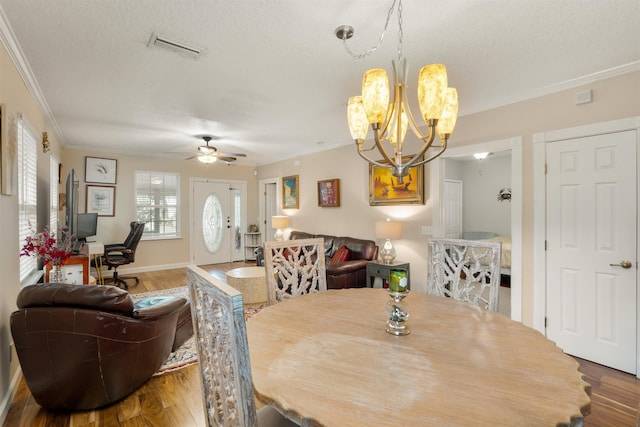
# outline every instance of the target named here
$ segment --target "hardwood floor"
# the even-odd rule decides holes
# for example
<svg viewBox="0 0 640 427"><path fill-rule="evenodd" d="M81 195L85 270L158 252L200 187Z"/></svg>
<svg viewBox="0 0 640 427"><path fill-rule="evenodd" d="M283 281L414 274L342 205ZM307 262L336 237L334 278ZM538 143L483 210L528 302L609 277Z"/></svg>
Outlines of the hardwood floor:
<svg viewBox="0 0 640 427"><path fill-rule="evenodd" d="M160 427L178 427L205 426L198 365L192 365L183 369L152 378L138 390L120 402L103 409L73 413L55 413L44 410L34 401L24 381L20 383L3 427L96 427L100 426L127 427L149 426ZM584 427L626 427L637 426L638 409L640 401L640 381L631 375L577 358L587 382L592 385L591 402L591 414L585 418ZM185 269L139 273L140 285L131 285L130 292L137 293L186 285ZM252 263L237 262L233 263L202 266L213 275L225 281L225 271Z"/></svg>

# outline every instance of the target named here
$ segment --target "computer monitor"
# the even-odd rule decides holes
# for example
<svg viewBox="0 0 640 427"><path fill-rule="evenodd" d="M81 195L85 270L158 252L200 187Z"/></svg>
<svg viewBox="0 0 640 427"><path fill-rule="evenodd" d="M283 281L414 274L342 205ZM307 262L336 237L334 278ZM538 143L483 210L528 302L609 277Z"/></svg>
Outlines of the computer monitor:
<svg viewBox="0 0 640 427"><path fill-rule="evenodd" d="M76 233L76 237L78 241L82 241L86 242L87 237L95 236L97 233L97 229L98 213L77 213Z"/></svg>

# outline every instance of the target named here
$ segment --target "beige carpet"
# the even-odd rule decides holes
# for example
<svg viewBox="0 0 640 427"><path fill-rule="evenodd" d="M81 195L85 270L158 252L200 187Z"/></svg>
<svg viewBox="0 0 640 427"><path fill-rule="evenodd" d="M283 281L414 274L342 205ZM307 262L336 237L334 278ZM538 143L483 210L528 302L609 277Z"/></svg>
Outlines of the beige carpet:
<svg viewBox="0 0 640 427"><path fill-rule="evenodd" d="M197 350L194 338L192 337L174 352L170 353L167 359L158 371L153 375L158 375L184 368L197 362ZM131 294L133 301L138 301L148 297L167 296L188 297L189 293L188 286L136 294ZM259 311L262 307L245 307L245 320L247 320Z"/></svg>

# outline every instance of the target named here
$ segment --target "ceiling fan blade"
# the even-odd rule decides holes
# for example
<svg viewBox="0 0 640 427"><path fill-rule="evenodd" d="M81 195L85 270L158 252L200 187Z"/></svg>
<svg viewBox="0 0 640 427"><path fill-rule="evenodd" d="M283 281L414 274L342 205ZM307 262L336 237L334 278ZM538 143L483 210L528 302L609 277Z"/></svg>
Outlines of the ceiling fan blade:
<svg viewBox="0 0 640 427"><path fill-rule="evenodd" d="M219 156L218 158L223 161L229 163L236 161L237 159L236 157L228 156Z"/></svg>
<svg viewBox="0 0 640 427"><path fill-rule="evenodd" d="M193 159L197 157L197 155L195 155L185 158L185 160L189 160Z"/></svg>
<svg viewBox="0 0 640 427"><path fill-rule="evenodd" d="M222 152L218 152L219 157L220 156L237 157L247 157L247 155L242 153L232 153Z"/></svg>

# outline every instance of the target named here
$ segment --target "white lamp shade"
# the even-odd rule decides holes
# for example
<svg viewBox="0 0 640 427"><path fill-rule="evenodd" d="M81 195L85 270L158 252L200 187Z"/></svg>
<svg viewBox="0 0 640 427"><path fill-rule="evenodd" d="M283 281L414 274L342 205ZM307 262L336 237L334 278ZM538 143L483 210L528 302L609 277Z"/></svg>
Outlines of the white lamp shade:
<svg viewBox="0 0 640 427"><path fill-rule="evenodd" d="M402 236L402 223L398 221L376 221L376 237L382 239L400 239Z"/></svg>
<svg viewBox="0 0 640 427"><path fill-rule="evenodd" d="M289 225L289 217L287 216L272 216L272 228L279 229L283 229L288 227Z"/></svg>

